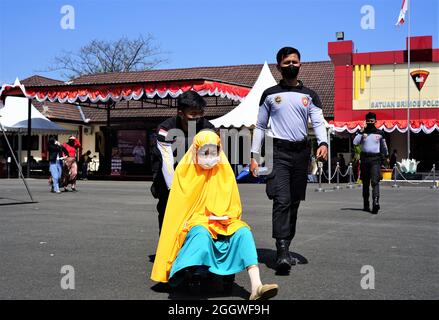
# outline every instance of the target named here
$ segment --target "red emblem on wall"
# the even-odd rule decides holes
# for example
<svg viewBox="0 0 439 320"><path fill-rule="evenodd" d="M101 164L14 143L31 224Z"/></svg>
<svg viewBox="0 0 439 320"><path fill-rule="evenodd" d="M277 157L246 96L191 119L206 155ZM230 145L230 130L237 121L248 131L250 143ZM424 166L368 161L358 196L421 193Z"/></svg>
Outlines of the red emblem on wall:
<svg viewBox="0 0 439 320"><path fill-rule="evenodd" d="M415 84L419 91L421 90L425 83L429 75L429 72L425 70L414 70L416 71L412 71L410 74Z"/></svg>

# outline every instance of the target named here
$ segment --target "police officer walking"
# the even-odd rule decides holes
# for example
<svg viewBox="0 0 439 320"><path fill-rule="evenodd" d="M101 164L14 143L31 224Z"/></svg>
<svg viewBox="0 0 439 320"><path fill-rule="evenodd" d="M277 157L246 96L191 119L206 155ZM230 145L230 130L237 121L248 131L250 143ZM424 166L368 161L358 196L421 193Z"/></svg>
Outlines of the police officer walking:
<svg viewBox="0 0 439 320"><path fill-rule="evenodd" d="M259 165L255 157L259 153L269 119L271 120L271 127L268 131L268 135L273 137L273 171L267 176L266 191L268 198L273 200L272 219L272 236L276 241L277 254L276 265L276 270L278 274L288 273L291 267L295 262L290 255L289 246L296 233L296 225L298 208L301 200L305 200L310 152L310 147L307 139L308 135L308 119L311 119L312 125L317 138L318 148L316 154L317 160L327 160L327 137L321 103L317 94L312 90L304 86L302 82L297 79L301 64L299 51L291 47L283 47L277 54L277 69L282 73L282 79L279 84L265 90L261 97L258 117L252 143L252 156L250 168L253 175L257 176Z"/></svg>
<svg viewBox="0 0 439 320"><path fill-rule="evenodd" d="M376 113L369 112L366 116L366 127L354 138L353 145L361 145L362 150L360 156L360 175L363 185L363 195L364 211L370 211L369 194L370 196L369 188L370 184L372 187L372 214L377 214L380 208L379 201L380 194L379 192L380 172L381 166L386 158L388 157L388 150L385 139L384 132L376 128Z"/></svg>

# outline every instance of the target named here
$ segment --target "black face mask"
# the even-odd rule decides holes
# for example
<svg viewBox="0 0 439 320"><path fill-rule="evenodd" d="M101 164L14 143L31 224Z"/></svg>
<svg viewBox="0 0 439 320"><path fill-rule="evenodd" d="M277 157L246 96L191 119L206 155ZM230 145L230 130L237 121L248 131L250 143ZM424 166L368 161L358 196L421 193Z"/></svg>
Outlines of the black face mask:
<svg viewBox="0 0 439 320"><path fill-rule="evenodd" d="M201 125L203 121L203 117L202 117L191 119L183 118L182 116L182 120L187 122L188 126L190 122L191 123L195 123L196 127L197 126Z"/></svg>
<svg viewBox="0 0 439 320"><path fill-rule="evenodd" d="M365 131L367 132L371 132L376 130L376 128L375 123L366 123L366 126Z"/></svg>
<svg viewBox="0 0 439 320"><path fill-rule="evenodd" d="M294 66L295 65L290 65L286 67L281 67L281 73L284 79L289 80L295 79L299 73L300 67Z"/></svg>
<svg viewBox="0 0 439 320"><path fill-rule="evenodd" d="M202 117L200 117L198 118L188 119L188 123L191 122L195 122L197 126L198 125L202 122Z"/></svg>

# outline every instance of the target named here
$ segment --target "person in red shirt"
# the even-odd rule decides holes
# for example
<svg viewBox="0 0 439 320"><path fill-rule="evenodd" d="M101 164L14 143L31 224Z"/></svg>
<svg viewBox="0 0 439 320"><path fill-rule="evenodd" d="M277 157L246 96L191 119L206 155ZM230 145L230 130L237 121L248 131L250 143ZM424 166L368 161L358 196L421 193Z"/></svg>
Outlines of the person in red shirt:
<svg viewBox="0 0 439 320"><path fill-rule="evenodd" d="M77 149L81 147L79 140L75 136L71 136L67 142L62 145L67 150L68 154L64 156L68 157L64 160L63 177L63 183L64 191L67 191L68 184L71 184L72 191L76 191L77 166L76 153Z"/></svg>

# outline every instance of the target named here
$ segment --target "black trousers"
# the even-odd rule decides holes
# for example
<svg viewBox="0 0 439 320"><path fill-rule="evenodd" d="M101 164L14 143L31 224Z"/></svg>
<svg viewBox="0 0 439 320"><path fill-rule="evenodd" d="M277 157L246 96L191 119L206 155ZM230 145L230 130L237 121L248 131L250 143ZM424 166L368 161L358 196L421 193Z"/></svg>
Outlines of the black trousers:
<svg viewBox="0 0 439 320"><path fill-rule="evenodd" d="M361 160L360 168L361 172L361 179L363 183L363 199L368 201L370 194L370 184L372 187L372 198L376 198L380 196L379 188L380 176L380 172L381 158L378 156L362 156L360 160Z"/></svg>
<svg viewBox="0 0 439 320"><path fill-rule="evenodd" d="M286 239L291 240L295 237L296 229L297 215L300 201L305 199L310 150L307 144L297 146L286 141L282 140L274 139L273 156L273 170L267 177L266 193L269 198L273 200L272 220L272 237L276 239Z"/></svg>
<svg viewBox="0 0 439 320"><path fill-rule="evenodd" d="M169 191L163 176L160 171L153 179L153 183L151 187L151 192L154 198L159 199L156 208L158 213L158 217L159 231L160 233L162 227L166 208L169 195Z"/></svg>
<svg viewBox="0 0 439 320"><path fill-rule="evenodd" d="M156 207L158 212L158 216L159 232L161 232L161 230L163 223L166 207L169 195L169 191L165 192L159 196L157 205Z"/></svg>

